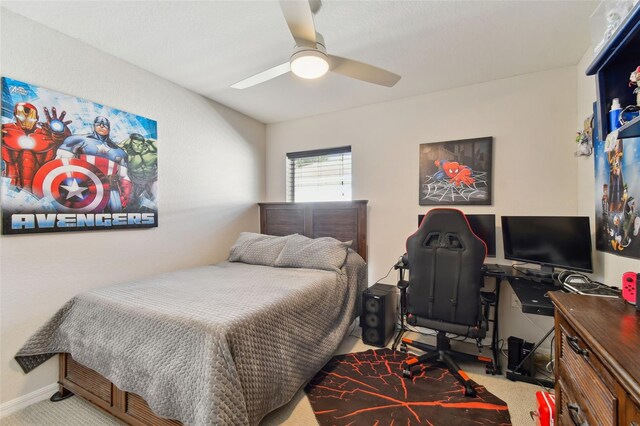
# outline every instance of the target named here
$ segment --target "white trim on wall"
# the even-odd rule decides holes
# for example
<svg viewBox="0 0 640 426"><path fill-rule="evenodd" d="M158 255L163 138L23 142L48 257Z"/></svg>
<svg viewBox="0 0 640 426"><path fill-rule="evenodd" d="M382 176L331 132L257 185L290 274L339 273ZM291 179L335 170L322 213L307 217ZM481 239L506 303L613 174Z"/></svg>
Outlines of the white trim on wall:
<svg viewBox="0 0 640 426"><path fill-rule="evenodd" d="M3 418L31 405L50 398L52 394L59 390L59 386L57 383L53 383L44 387L14 399L0 405L0 418Z"/></svg>

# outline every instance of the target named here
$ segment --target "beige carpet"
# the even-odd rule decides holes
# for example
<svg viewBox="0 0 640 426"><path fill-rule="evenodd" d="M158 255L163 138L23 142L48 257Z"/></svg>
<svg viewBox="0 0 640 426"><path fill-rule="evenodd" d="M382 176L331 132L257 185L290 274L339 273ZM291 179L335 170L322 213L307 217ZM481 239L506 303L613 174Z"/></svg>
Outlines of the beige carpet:
<svg viewBox="0 0 640 426"><path fill-rule="evenodd" d="M62 402L54 403L47 400L32 405L18 412L4 418L0 419L0 425L7 426L43 425L50 426L81 426L89 425L93 426L122 425L123 423L91 405L79 397L74 396ZM535 392L543 388L520 382L511 382L503 376L493 376L484 374L484 365L477 363L462 366L473 380L485 386L488 390L508 404L512 422L514 426L529 426L534 423L531 418L529 412L535 409ZM288 404L272 412L261 422L261 426L284 425L294 426L311 425L317 424L311 407L302 388ZM336 354L364 351L373 347L364 344L358 336L361 329L355 328L351 335L344 339Z"/></svg>

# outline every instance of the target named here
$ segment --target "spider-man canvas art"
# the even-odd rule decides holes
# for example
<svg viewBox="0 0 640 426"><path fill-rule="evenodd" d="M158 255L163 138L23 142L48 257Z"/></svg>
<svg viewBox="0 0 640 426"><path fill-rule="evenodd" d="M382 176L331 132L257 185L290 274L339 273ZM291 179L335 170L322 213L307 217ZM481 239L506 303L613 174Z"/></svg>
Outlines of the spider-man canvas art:
<svg viewBox="0 0 640 426"><path fill-rule="evenodd" d="M419 205L491 205L492 137L433 143L420 144L420 166Z"/></svg>

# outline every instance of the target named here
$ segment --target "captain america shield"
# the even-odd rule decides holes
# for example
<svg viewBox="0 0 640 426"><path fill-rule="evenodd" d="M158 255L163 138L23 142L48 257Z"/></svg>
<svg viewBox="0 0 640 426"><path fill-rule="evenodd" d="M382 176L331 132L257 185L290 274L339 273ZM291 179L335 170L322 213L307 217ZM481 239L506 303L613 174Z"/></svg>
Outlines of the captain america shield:
<svg viewBox="0 0 640 426"><path fill-rule="evenodd" d="M51 203L56 207L57 211L73 213L89 213L102 212L109 201L109 194L110 190L108 178L95 166L83 160L72 158L62 158L53 160L43 165L35 174L32 186L33 192L37 197L50 199Z"/></svg>

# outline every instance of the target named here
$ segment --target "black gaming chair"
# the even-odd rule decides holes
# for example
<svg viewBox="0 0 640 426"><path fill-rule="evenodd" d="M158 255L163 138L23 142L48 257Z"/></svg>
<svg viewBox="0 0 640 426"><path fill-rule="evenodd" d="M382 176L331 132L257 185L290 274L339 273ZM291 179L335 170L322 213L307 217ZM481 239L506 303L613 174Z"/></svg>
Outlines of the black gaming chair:
<svg viewBox="0 0 640 426"><path fill-rule="evenodd" d="M433 360L442 361L465 388L465 395L472 396L476 394L468 377L453 360L453 356L490 362L490 358L480 357L451 351L450 340L447 333L476 339L479 348L488 328L482 307L481 290L483 280L481 271L487 250L485 243L473 233L464 214L460 210L439 208L430 210L415 233L408 238L406 242L409 274L409 281L404 281L402 273L398 286L401 291L401 311L408 324L437 330L437 347L403 338L401 350L407 351L407 345L426 351L424 355L407 359L403 365L403 376L412 377L412 367ZM404 321L401 330L394 344L398 342L404 330Z"/></svg>

